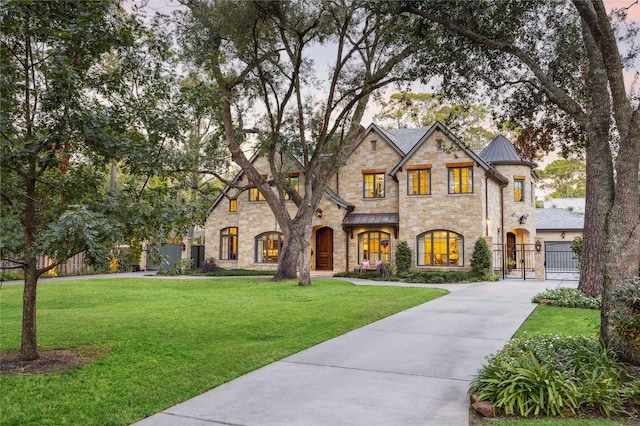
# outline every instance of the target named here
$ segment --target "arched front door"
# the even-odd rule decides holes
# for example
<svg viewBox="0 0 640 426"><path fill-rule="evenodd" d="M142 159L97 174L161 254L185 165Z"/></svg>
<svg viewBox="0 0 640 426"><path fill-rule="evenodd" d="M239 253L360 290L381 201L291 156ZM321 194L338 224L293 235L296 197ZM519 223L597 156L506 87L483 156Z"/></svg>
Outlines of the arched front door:
<svg viewBox="0 0 640 426"><path fill-rule="evenodd" d="M322 227L316 233L316 270L333 270L333 229L328 227Z"/></svg>

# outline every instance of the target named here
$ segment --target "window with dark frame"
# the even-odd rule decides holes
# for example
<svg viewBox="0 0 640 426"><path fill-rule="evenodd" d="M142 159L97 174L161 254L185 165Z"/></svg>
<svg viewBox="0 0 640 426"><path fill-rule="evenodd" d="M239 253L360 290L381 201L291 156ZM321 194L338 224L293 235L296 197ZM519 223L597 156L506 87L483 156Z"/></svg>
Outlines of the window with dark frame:
<svg viewBox="0 0 640 426"><path fill-rule="evenodd" d="M249 201L264 201L265 199L264 195L255 187L249 189Z"/></svg>
<svg viewBox="0 0 640 426"><path fill-rule="evenodd" d="M407 173L407 195L427 195L431 193L431 173L430 166L420 168L416 167L408 168Z"/></svg>
<svg viewBox="0 0 640 426"><path fill-rule="evenodd" d="M238 227L229 227L221 230L220 233L220 260L237 260Z"/></svg>
<svg viewBox="0 0 640 426"><path fill-rule="evenodd" d="M237 212L237 199L230 199L229 202L229 211L232 212Z"/></svg>
<svg viewBox="0 0 640 426"><path fill-rule="evenodd" d="M473 165L468 166L448 166L449 190L449 194L473 193Z"/></svg>
<svg viewBox="0 0 640 426"><path fill-rule="evenodd" d="M463 252L464 246L464 237L460 234L451 231L443 230L433 230L424 233L417 236L417 266L463 266L464 260Z"/></svg>
<svg viewBox="0 0 640 426"><path fill-rule="evenodd" d="M284 235L280 232L273 231L269 232L265 232L255 237L255 263L278 263L280 251L284 241Z"/></svg>
<svg viewBox="0 0 640 426"><path fill-rule="evenodd" d="M379 172L367 173L363 171L363 198L385 198L385 172Z"/></svg>
<svg viewBox="0 0 640 426"><path fill-rule="evenodd" d="M299 175L297 174L293 174L288 177L288 179L289 185L293 187L293 189L297 192L299 192ZM289 194L285 191L284 198L286 200L290 200L290 198Z"/></svg>
<svg viewBox="0 0 640 426"><path fill-rule="evenodd" d="M523 178L518 177L514 178L514 201L517 202L524 202L525 198L525 188L524 184L525 182L524 178Z"/></svg>
<svg viewBox="0 0 640 426"><path fill-rule="evenodd" d="M366 261L370 263L371 267L375 267L375 261L390 262L390 234L380 231L366 231L358 235L358 261L360 264Z"/></svg>

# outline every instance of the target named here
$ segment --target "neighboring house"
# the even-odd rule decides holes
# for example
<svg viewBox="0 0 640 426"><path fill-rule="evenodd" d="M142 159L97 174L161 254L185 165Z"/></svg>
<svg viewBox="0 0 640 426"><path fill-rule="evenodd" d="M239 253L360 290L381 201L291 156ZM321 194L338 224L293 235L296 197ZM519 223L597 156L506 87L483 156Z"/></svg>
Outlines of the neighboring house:
<svg viewBox="0 0 640 426"><path fill-rule="evenodd" d="M394 263L396 244L402 240L407 241L412 251L413 267L436 269L469 269L474 245L478 238L487 238L489 243L518 244L535 242L535 164L520 158L513 146L504 136L499 136L479 153L469 150L441 122L428 127L413 129L385 130L374 124L369 127L351 156L330 182L314 218L311 246L311 269L343 271L362 267L366 261L372 266L378 261ZM215 257L219 265L226 268L276 269L283 236L269 207L255 187L241 192L229 185L215 202L205 225L205 257ZM303 188L304 172L298 163L297 169L289 175L293 184ZM255 158L254 165L265 174L269 172L268 164L261 158ZM235 183L247 185L246 177L241 173L235 177ZM292 213L296 206L290 200Z"/></svg>
<svg viewBox="0 0 640 426"><path fill-rule="evenodd" d="M571 243L576 236L581 236L583 232L584 222L584 216L578 214L563 208L545 208L543 209L536 209L535 213L536 217L536 230L537 236L545 242L545 245L554 244L561 244L566 245Z"/></svg>
<svg viewBox="0 0 640 426"><path fill-rule="evenodd" d="M584 214L585 210L585 198L551 198L551 199L544 201L544 208L548 209L552 208L563 209L577 213L581 213Z"/></svg>
<svg viewBox="0 0 640 426"><path fill-rule="evenodd" d="M544 241L545 265L545 275L547 279L579 279L579 266L577 258L571 249L571 244L576 236L582 236L584 224L584 216L575 213L561 208L546 208L542 209L536 209L537 238Z"/></svg>

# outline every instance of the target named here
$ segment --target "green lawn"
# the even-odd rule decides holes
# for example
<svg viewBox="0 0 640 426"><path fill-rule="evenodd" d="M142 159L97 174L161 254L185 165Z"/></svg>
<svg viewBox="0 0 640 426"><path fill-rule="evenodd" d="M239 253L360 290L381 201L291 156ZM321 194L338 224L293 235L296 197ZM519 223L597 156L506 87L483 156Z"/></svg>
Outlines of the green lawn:
<svg viewBox="0 0 640 426"><path fill-rule="evenodd" d="M539 305L516 333L516 336L521 336L525 331L529 334L540 333L550 333L562 335L588 335L597 336L599 333L600 321L600 310L558 307L546 305Z"/></svg>
<svg viewBox="0 0 640 426"><path fill-rule="evenodd" d="M90 364L67 372L27 376L0 376L0 420L3 425L125 425L164 409L248 372L308 347L397 312L446 294L445 290L421 288L362 286L331 280L314 280L312 287L298 287L294 281L276 284L255 278L198 280L94 279L40 284L38 290L38 336L41 349L80 348L102 354ZM19 349L21 320L22 286L5 286L0 292L0 348L3 352Z"/></svg>

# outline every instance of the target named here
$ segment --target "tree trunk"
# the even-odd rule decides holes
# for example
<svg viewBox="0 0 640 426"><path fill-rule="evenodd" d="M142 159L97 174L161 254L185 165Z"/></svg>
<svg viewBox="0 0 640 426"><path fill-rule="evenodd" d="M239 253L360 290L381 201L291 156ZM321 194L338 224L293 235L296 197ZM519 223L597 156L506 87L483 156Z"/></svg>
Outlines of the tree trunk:
<svg viewBox="0 0 640 426"><path fill-rule="evenodd" d="M310 251L312 228L312 217L305 215L305 219L302 224L302 229L298 229L302 236L301 248L299 258L299 277L298 286L311 286L310 271Z"/></svg>
<svg viewBox="0 0 640 426"><path fill-rule="evenodd" d="M20 359L27 361L34 360L39 358L36 329L36 295L38 275L37 270L37 259L29 254L26 255L25 280L23 295L23 310L22 333L20 355Z"/></svg>
<svg viewBox="0 0 640 426"><path fill-rule="evenodd" d="M272 281L282 281L296 278L297 276L298 257L300 253L300 246L299 241L296 240L296 235L289 230L283 230L284 238L284 242L278 260L278 267Z"/></svg>

